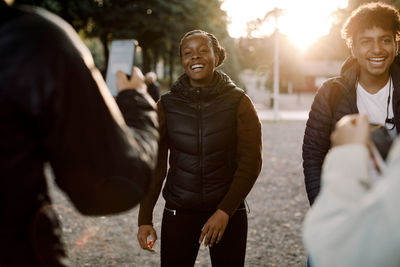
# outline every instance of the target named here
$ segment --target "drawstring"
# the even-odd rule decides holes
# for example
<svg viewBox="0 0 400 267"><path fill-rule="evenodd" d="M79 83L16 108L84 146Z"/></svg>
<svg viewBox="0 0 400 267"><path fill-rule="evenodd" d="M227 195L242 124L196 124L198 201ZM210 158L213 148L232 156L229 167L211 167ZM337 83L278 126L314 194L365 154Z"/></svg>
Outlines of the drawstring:
<svg viewBox="0 0 400 267"><path fill-rule="evenodd" d="M247 201L246 202L246 198L244 201L246 210L249 215L250 213L250 207Z"/></svg>

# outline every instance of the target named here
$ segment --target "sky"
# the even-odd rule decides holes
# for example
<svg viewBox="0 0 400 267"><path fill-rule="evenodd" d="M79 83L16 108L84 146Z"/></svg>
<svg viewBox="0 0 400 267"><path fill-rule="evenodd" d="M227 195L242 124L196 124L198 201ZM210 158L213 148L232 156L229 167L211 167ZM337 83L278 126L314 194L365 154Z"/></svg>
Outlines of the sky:
<svg viewBox="0 0 400 267"><path fill-rule="evenodd" d="M247 35L246 29L247 25L247 21L253 20L257 18L263 18L266 13L272 10L276 7L283 9L285 13L278 20L277 25L281 33L285 34L301 49L305 49L314 41L319 37L327 34L333 21L332 12L338 9L347 7L348 0L245 0L223 0L222 9L226 10L231 23L228 27L230 35L235 38ZM273 32L275 23L271 18L258 33L254 33L254 37L269 35Z"/></svg>

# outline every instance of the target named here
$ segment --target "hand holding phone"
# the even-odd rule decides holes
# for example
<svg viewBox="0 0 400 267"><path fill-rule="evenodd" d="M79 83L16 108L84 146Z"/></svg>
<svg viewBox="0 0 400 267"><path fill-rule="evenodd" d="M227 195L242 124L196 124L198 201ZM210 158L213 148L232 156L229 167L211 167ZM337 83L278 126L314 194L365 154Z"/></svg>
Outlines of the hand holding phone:
<svg viewBox="0 0 400 267"><path fill-rule="evenodd" d="M359 144L363 145L368 146L370 142L370 135L369 124L367 115L363 114L350 114L352 115L347 115L340 119L336 125L335 129L331 136L331 141L333 146L337 146L349 144Z"/></svg>
<svg viewBox="0 0 400 267"><path fill-rule="evenodd" d="M117 79L116 84L117 82L117 91L118 93L122 91L127 89L146 90L146 86L143 73L141 72L139 68L133 66L132 70L132 74L130 78L122 71L120 70L116 72Z"/></svg>

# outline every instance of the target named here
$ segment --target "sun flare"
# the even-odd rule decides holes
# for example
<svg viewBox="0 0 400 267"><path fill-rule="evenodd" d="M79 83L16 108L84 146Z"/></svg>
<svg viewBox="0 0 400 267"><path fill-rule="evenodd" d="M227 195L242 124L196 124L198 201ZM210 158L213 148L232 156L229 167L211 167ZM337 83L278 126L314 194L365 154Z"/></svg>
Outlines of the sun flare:
<svg viewBox="0 0 400 267"><path fill-rule="evenodd" d="M272 10L276 7L282 9L283 13L278 19L276 23L277 27L281 33L287 35L300 49L304 50L318 38L321 36L328 34L333 21L333 12L340 8L344 8L348 5L348 0L332 0L328 1L314 0L302 0L304 1L292 0L269 1L261 0L249 0L245 1L237 0L224 0L222 7L227 13L231 23L228 27L230 35L235 38L247 35L247 22L259 18L263 18L266 13ZM257 37L269 35L274 31L275 23L273 17L265 22L259 31L251 33L253 37Z"/></svg>

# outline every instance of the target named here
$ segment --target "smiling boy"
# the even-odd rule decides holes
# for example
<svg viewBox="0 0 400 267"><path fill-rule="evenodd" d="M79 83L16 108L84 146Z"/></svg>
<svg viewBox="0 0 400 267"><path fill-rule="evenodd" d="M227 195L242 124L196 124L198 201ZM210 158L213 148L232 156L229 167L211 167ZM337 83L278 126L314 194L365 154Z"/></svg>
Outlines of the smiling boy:
<svg viewBox="0 0 400 267"><path fill-rule="evenodd" d="M310 204L312 205L320 190L320 179L322 163L331 145L330 136L337 121L346 114L363 113L368 115L369 122L386 126L390 135L394 138L400 130L400 62L398 56L398 43L400 31L400 16L398 10L394 7L384 3L376 2L362 5L354 11L343 26L342 35L353 55L343 65L340 76L327 80L319 90L313 102L307 123L303 143L303 163L306 189Z"/></svg>

